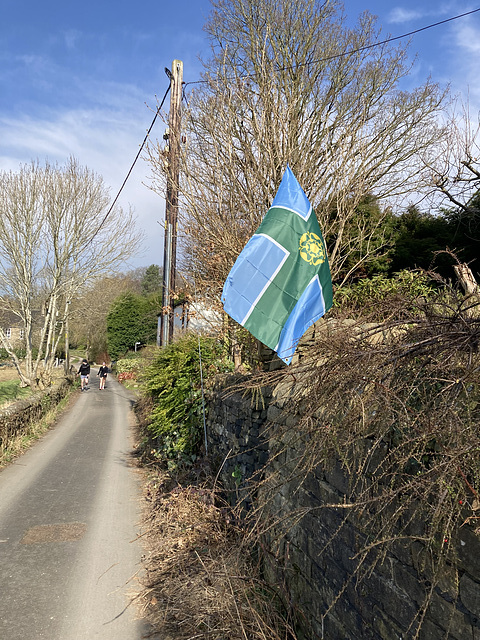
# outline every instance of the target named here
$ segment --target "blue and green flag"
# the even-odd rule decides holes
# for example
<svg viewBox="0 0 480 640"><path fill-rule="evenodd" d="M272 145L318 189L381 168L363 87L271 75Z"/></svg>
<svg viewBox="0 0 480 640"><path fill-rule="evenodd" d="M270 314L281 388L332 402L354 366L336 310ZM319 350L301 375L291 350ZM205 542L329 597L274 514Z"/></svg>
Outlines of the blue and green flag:
<svg viewBox="0 0 480 640"><path fill-rule="evenodd" d="M332 285L325 245L316 216L307 197L288 165L278 191L271 206L259 227L238 257L225 282L221 298L226 312L264 344L272 349L289 365L299 340L307 329L327 312L332 304Z"/></svg>

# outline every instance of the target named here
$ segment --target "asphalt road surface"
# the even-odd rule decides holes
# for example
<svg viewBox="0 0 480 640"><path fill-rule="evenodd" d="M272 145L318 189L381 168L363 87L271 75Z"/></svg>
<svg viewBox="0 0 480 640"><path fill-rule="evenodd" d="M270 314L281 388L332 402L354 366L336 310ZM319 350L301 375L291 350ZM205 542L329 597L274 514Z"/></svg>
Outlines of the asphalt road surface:
<svg viewBox="0 0 480 640"><path fill-rule="evenodd" d="M97 378L92 375L90 390L81 393L73 407L54 428L23 456L0 473L0 640L91 640L95 639L140 640L150 629L137 619L138 611L135 604L128 605L138 588L142 547L136 539L140 529L140 486L137 474L129 462L131 447L129 420L131 403L128 392L109 375L105 391L98 390Z"/></svg>

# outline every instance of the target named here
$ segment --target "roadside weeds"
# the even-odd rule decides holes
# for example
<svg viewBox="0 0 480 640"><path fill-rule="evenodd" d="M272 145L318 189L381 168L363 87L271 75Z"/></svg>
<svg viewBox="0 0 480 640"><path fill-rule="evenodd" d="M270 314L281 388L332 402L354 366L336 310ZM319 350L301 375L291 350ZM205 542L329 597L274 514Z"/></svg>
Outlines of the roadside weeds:
<svg viewBox="0 0 480 640"><path fill-rule="evenodd" d="M295 640L295 635L281 605L277 591L263 580L260 559L257 549L246 543L246 532L214 484L213 477L204 465L201 474L192 470L176 477L156 465L149 467L148 477L144 485L145 508L142 537L145 546L144 573L142 588L138 598L141 616L147 619L157 634L176 640L202 639L207 640L286 640Z"/></svg>
<svg viewBox="0 0 480 640"><path fill-rule="evenodd" d="M6 444L0 443L0 470L12 462L24 453L39 439L56 424L61 415L71 407L76 397L74 393L75 389L73 386L58 404L49 409L40 420L29 422L25 427L25 429L11 437Z"/></svg>

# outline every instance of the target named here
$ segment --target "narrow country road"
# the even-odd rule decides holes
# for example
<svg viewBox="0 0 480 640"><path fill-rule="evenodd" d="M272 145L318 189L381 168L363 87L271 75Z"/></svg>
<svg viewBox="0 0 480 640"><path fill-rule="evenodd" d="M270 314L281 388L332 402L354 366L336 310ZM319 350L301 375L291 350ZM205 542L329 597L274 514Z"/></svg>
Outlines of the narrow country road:
<svg viewBox="0 0 480 640"><path fill-rule="evenodd" d="M90 389L80 394L74 406L48 434L12 465L0 472L0 640L91 640L95 639L140 640L149 629L136 619L136 604L128 605L138 586L137 576L140 572L141 546L135 539L139 531L140 485L135 471L128 462L131 449L129 418L131 402L127 391L109 375L105 391L98 390L98 379L92 374Z"/></svg>

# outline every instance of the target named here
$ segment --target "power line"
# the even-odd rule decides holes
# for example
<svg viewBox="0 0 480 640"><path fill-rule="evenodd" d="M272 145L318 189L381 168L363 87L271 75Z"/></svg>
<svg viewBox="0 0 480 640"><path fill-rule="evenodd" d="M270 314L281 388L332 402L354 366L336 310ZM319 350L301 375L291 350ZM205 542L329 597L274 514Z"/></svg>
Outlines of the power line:
<svg viewBox="0 0 480 640"><path fill-rule="evenodd" d="M360 52L401 39L411 36L431 28L447 23L477 12L480 11L480 8L468 12L425 26L404 34L386 39L386 40L361 47L341 54L337 54L316 62L327 61L352 53Z"/></svg>
<svg viewBox="0 0 480 640"><path fill-rule="evenodd" d="M316 60L297 65L296 67L286 67L278 69L279 71L283 71L304 66L326 62L356 53L364 51L405 38L412 36L421 32L473 14L480 11L480 7L473 10L436 22L398 36L391 37L382 41L360 47L356 49L352 49L347 51ZM185 83L185 85L207 83L206 79ZM249 75L245 76L242 76L241 79L253 78L255 76Z"/></svg>
<svg viewBox="0 0 480 640"><path fill-rule="evenodd" d="M113 209L127 182L143 150L164 103L170 90L170 86L169 84L161 103L157 109L154 117L148 129L143 141L135 158L117 194L99 226L89 241L86 246L88 246L100 231Z"/></svg>
<svg viewBox="0 0 480 640"><path fill-rule="evenodd" d="M479 12L480 8L479 8L433 23L401 35L392 37L385 40L330 56L299 65L297 66L305 66L317 63L325 62L345 56L364 51L417 34L424 31ZM161 102L149 127L137 154L118 192L98 228L93 235L87 245L91 243L103 226L111 213L127 182L144 148L155 123L170 90L170 84ZM206 83L206 80L198 80L182 84L184 88L191 84L199 84ZM294 67L286 67L278 70L283 71ZM248 78L254 76L243 76L243 78Z"/></svg>

